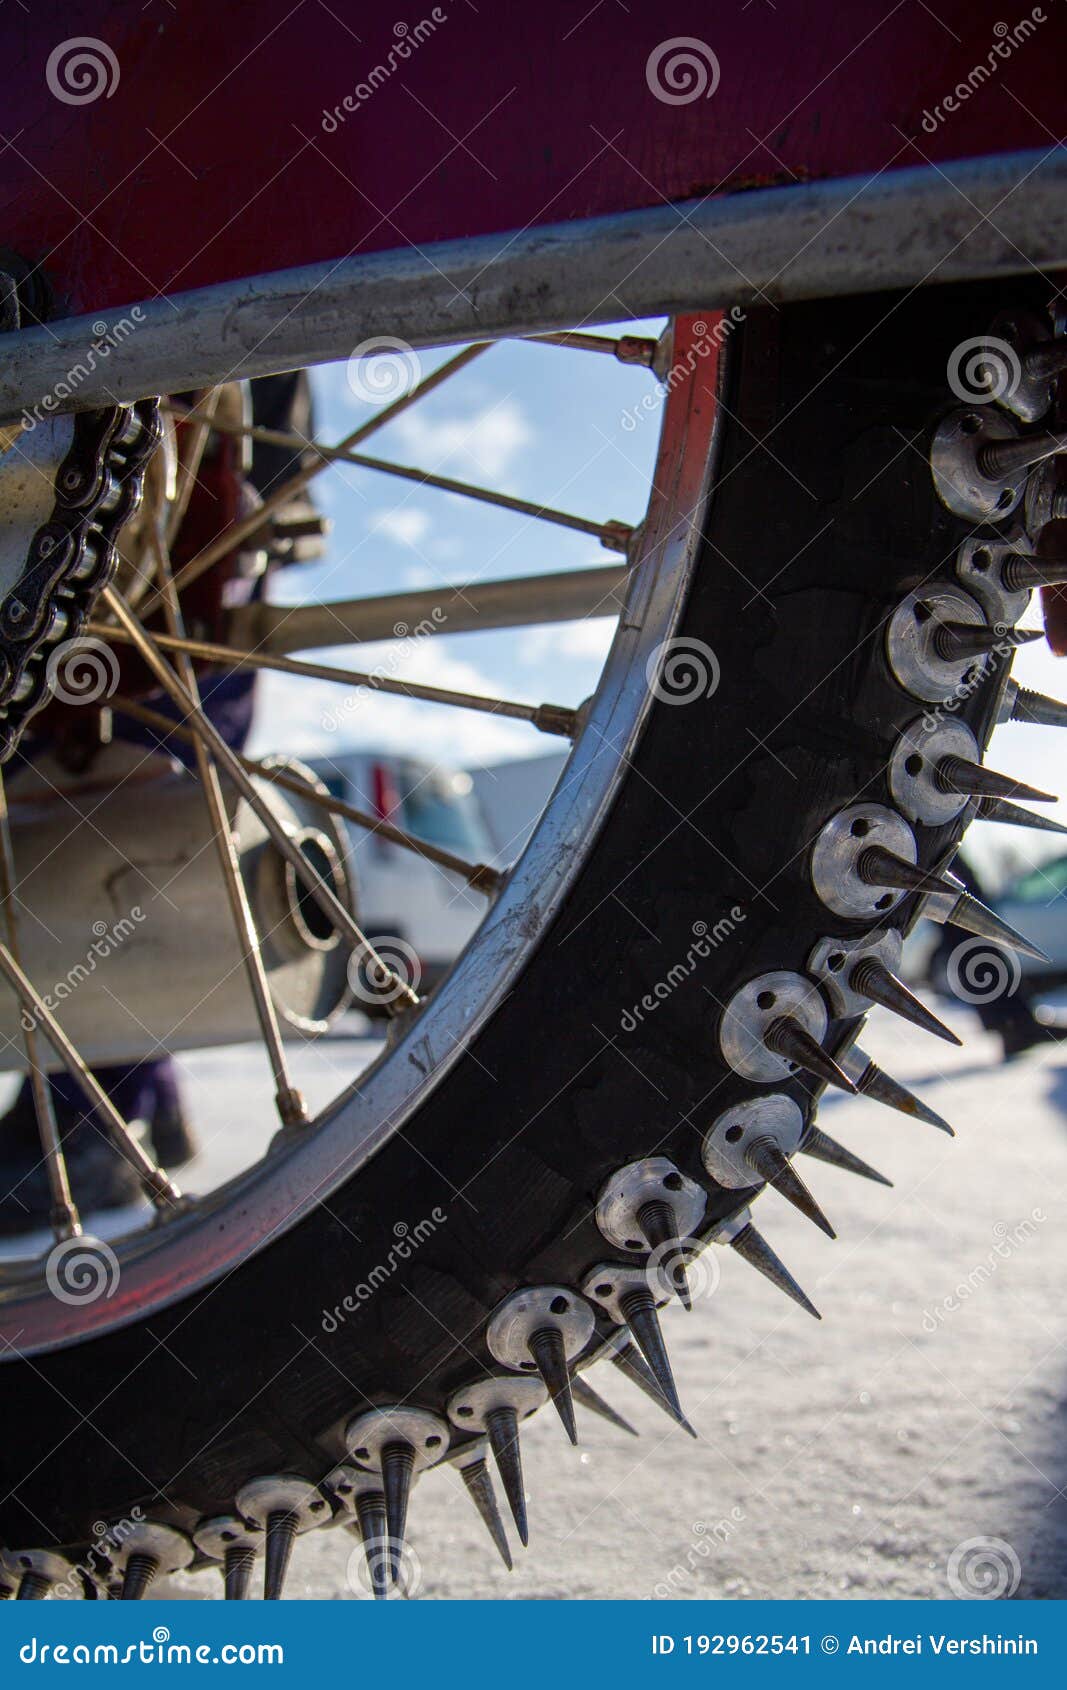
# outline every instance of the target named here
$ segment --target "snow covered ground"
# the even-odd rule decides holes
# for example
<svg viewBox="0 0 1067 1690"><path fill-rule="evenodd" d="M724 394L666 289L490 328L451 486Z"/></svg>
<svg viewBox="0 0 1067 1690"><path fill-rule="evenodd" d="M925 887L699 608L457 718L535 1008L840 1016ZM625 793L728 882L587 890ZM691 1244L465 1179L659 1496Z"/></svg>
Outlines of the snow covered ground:
<svg viewBox="0 0 1067 1690"><path fill-rule="evenodd" d="M1062 1292L1067 1196L1067 1047L1047 1046L1005 1067L995 1043L966 1011L954 1019L967 1044L961 1051L875 1017L863 1042L873 1055L956 1124L955 1140L862 1100L831 1098L821 1125L895 1180L891 1191L806 1160L804 1172L840 1233L832 1244L771 1192L757 1204L756 1221L824 1313L818 1325L728 1251L717 1252L721 1283L689 1313L667 1310L665 1328L684 1405L700 1436L693 1443L606 1363L591 1380L640 1430L638 1441L584 1414L581 1449L570 1449L553 1414L541 1413L523 1431L532 1541L510 1577L499 1563L457 1475L450 1468L424 1476L413 1494L409 1525L419 1597L948 1597L953 1552L966 1579L972 1538L1001 1539L992 1557L1021 1596L1067 1596L1067 1337ZM287 1595L346 1599L360 1595L358 1542L336 1529L298 1541ZM212 1133L240 1099L252 1053L214 1052L190 1061L194 1105L216 1167L241 1148ZM373 1048L364 1041L334 1040L299 1055L300 1079L316 1101ZM173 1580L173 1593L201 1599L218 1595L221 1581L211 1574Z"/></svg>

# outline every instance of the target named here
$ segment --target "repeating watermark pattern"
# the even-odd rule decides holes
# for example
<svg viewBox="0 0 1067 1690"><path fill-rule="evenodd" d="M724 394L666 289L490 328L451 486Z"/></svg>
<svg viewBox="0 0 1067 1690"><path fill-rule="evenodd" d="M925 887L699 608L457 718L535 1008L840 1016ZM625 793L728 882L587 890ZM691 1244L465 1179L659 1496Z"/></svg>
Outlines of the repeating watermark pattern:
<svg viewBox="0 0 1067 1690"><path fill-rule="evenodd" d="M977 336L962 341L953 350L948 360L946 372L948 384L954 395L967 405L991 403L1013 395L1022 377L1021 361L1015 349L1004 339L994 336Z"/></svg>
<svg viewBox="0 0 1067 1690"><path fill-rule="evenodd" d="M746 913L741 906L735 905L709 929L707 921L699 920L692 925L693 941L688 948L684 958L672 966L664 977L636 1003L624 1011L620 1019L621 1030L630 1034L651 1014L694 974L700 961L705 960L728 938L746 918Z"/></svg>
<svg viewBox="0 0 1067 1690"><path fill-rule="evenodd" d="M25 1665L86 1666L101 1667L135 1664L150 1666L154 1664L170 1666L258 1665L281 1666L285 1664L285 1647L279 1643L249 1642L202 1642L191 1644L171 1641L171 1632L166 1626L156 1625L150 1638L123 1644L112 1642L73 1643L57 1642L33 1636L19 1648L19 1661Z"/></svg>
<svg viewBox="0 0 1067 1690"><path fill-rule="evenodd" d="M927 733L933 733L946 717L957 713L975 693L995 675L1001 664L1012 659L1017 648L1005 637L990 651L975 660L968 668L949 696L934 707L926 710L921 720L922 730ZM994 631L999 635L1006 636L1010 631L1002 624L997 624Z"/></svg>
<svg viewBox="0 0 1067 1690"><path fill-rule="evenodd" d="M348 963L348 982L354 998L360 1003L371 1008L384 1008L404 994L405 988L417 993L422 973L421 961L413 947L404 939L391 935L375 936L374 947L380 962L354 951Z"/></svg>
<svg viewBox="0 0 1067 1690"><path fill-rule="evenodd" d="M661 643L649 654L645 672L647 686L654 697L661 703L672 705L686 705L713 695L718 687L721 675L720 664L714 651L704 642L691 636L678 636Z"/></svg>
<svg viewBox="0 0 1067 1690"><path fill-rule="evenodd" d="M49 655L46 667L48 689L53 698L66 705L93 705L114 695L119 683L120 673L118 660L112 647L92 636L79 636L60 643Z"/></svg>
<svg viewBox="0 0 1067 1690"><path fill-rule="evenodd" d="M108 1301L114 1294L120 1281L120 1264L114 1252L106 1242L89 1234L82 1235L57 1242L49 1252L45 1265L45 1276L48 1289L57 1300L69 1306L80 1307L103 1299Z"/></svg>
<svg viewBox="0 0 1067 1690"><path fill-rule="evenodd" d="M349 357L346 370L347 383L354 396L361 401L373 405L392 403L410 393L421 380L421 363L413 347L405 341L393 336L383 335L369 338L355 347Z"/></svg>
<svg viewBox="0 0 1067 1690"><path fill-rule="evenodd" d="M662 401L678 385L690 377L700 361L719 349L729 337L745 320L746 313L741 306L736 304L722 314L710 326L700 319L693 324L693 335L684 352L671 366L665 375L650 388L646 388L639 400L622 413L619 423L625 432L633 432L645 417L659 412Z"/></svg>
<svg viewBox="0 0 1067 1690"><path fill-rule="evenodd" d="M1021 981L1021 966L1015 953L1006 951L987 939L976 937L962 942L953 949L946 966L947 981L955 997L973 1006L981 1006L1015 994Z"/></svg>
<svg viewBox="0 0 1067 1690"><path fill-rule="evenodd" d="M134 1506L123 1520L115 1521L95 1520L91 1529L93 1542L82 1558L72 1565L64 1579L52 1586L51 1595L53 1599L75 1599L83 1595L83 1580L87 1580L99 1588L105 1585L116 1554L137 1526L144 1524L145 1516L140 1506Z"/></svg>
<svg viewBox="0 0 1067 1690"><path fill-rule="evenodd" d="M695 1305L714 1296L721 1282L721 1250L703 1247L698 1239L684 1238L658 1247L649 1254L644 1265L646 1281L656 1300L676 1296L682 1267L690 1304Z"/></svg>
<svg viewBox="0 0 1067 1690"><path fill-rule="evenodd" d="M376 1265L364 1281L359 1282L333 1309L323 1311L320 1322L321 1328L328 1336L336 1333L350 1315L355 1315L398 1270L447 1220L447 1212L436 1206L428 1217L411 1227L404 1221L397 1221L393 1226L394 1242L385 1261Z"/></svg>
<svg viewBox="0 0 1067 1690"><path fill-rule="evenodd" d="M365 702L374 696L382 681L393 678L401 664L410 657L413 641L417 642L441 630L448 618L444 608L435 606L428 617L423 618L413 628L405 622L395 623L393 630L394 639L406 643L389 651L387 660L375 666L368 676L368 680L344 695L339 704L326 710L321 719L321 725L326 732L334 732L359 711Z"/></svg>
<svg viewBox="0 0 1067 1690"><path fill-rule="evenodd" d="M46 1009L54 1014L61 1004L69 999L76 989L94 974L99 963L110 957L147 918L141 906L133 905L129 914L112 923L99 919L92 924L93 939L86 951L84 958L72 966L65 977L54 984L50 991L39 994ZM38 1028L38 1016L28 1008L23 1008L20 1023L25 1031L32 1032Z"/></svg>
<svg viewBox="0 0 1067 1690"><path fill-rule="evenodd" d="M326 134L334 134L345 121L369 101L373 96L447 20L447 12L441 6L434 6L428 16L411 26L401 20L393 26L394 43L387 53L340 103L333 108L322 110L321 127Z"/></svg>
<svg viewBox="0 0 1067 1690"><path fill-rule="evenodd" d="M720 66L716 55L709 45L698 38L682 36L669 39L657 45L649 55L645 67L646 82L651 93L662 103L674 106L687 105L701 99L710 99L716 92L720 79Z"/></svg>
<svg viewBox="0 0 1067 1690"><path fill-rule="evenodd" d="M102 97L110 99L117 89L120 78L119 61L110 46L98 38L82 36L67 39L52 50L47 60L45 74L47 87L54 97L63 103L72 106L87 105Z"/></svg>
<svg viewBox="0 0 1067 1690"><path fill-rule="evenodd" d="M710 1523L702 1520L695 1521L691 1529L694 1541L686 1553L684 1560L677 1563L653 1586L651 1594L654 1599L666 1600L675 1597L680 1589L692 1581L694 1572L713 1552L714 1548L726 1545L746 1519L745 1511L739 1506L734 1506L728 1515Z"/></svg>
<svg viewBox="0 0 1067 1690"><path fill-rule="evenodd" d="M934 1306L923 1311L922 1330L932 1334L995 1276L1003 1262L1008 1261L1015 1253L1036 1236L1038 1229L1049 1217L1039 1208L1035 1208L1027 1218L1010 1227L1004 1222L998 1222L993 1229L994 1243L986 1258L975 1266L953 1291Z"/></svg>
<svg viewBox="0 0 1067 1690"><path fill-rule="evenodd" d="M423 1576L421 1561L409 1542L405 1541L397 1551L386 1537L357 1545L350 1553L346 1567L346 1582L354 1595L376 1597L384 1590L385 1599L410 1599L417 1596L422 1586Z"/></svg>
<svg viewBox="0 0 1067 1690"><path fill-rule="evenodd" d="M953 1549L947 1562L947 1583L957 1598L992 1600L1012 1598L1020 1585L1022 1571L1019 1556L1011 1545L998 1537L978 1536L962 1542Z"/></svg>
<svg viewBox="0 0 1067 1690"><path fill-rule="evenodd" d="M1038 5L1012 26L1002 21L993 26L994 40L985 59L975 64L969 72L932 110L926 108L922 115L922 129L931 136L999 71L1003 63L1011 58L1015 51L1031 39L1040 25L1047 21L1047 15L1042 6Z"/></svg>
<svg viewBox="0 0 1067 1690"><path fill-rule="evenodd" d="M124 344L145 320L144 310L136 304L130 308L128 314L111 324L101 319L91 325L92 339L81 361L71 367L52 389L33 406L23 412L21 418L23 430L28 433L58 410L61 404L73 398L83 383L91 377L116 348Z"/></svg>

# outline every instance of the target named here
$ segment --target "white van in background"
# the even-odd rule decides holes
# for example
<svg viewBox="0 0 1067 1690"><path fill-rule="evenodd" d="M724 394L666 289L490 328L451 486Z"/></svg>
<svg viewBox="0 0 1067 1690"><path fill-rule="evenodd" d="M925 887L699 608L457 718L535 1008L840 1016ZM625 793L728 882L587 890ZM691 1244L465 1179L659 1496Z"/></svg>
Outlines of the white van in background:
<svg viewBox="0 0 1067 1690"><path fill-rule="evenodd" d="M372 942L395 938L412 947L420 961L422 989L433 985L459 953L486 913L486 898L472 890L462 877L350 822L350 870L354 878L359 922ZM423 840L449 850L470 861L498 863L498 854L468 774L389 753L345 750L331 757L305 760L332 795Z"/></svg>
<svg viewBox="0 0 1067 1690"><path fill-rule="evenodd" d="M499 860L508 865L520 855L566 764L568 753L560 751L529 759L514 760L472 771L473 790L489 828Z"/></svg>

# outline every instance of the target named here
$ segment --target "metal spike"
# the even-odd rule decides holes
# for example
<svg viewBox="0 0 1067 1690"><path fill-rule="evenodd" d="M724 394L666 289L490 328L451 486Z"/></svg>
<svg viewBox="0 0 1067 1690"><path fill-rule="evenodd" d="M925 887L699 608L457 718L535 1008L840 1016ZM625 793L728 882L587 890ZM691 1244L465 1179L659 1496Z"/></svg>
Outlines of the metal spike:
<svg viewBox="0 0 1067 1690"><path fill-rule="evenodd" d="M530 1336L529 1349L541 1378L549 1392L571 1444L576 1445L578 1441L571 1390L571 1383L563 1335L557 1326L545 1326Z"/></svg>
<svg viewBox="0 0 1067 1690"><path fill-rule="evenodd" d="M820 1321L822 1316L764 1238L752 1224L748 1223L730 1241L730 1247L736 1251L742 1259L762 1273L770 1282L783 1291L804 1310Z"/></svg>
<svg viewBox="0 0 1067 1690"><path fill-rule="evenodd" d="M998 916L979 900L962 891L957 895L949 913L943 917L935 910L923 911L933 919L996 942L1046 964L1051 964L1051 958ZM956 886L947 882L937 889L956 892Z"/></svg>
<svg viewBox="0 0 1067 1690"><path fill-rule="evenodd" d="M815 1224L831 1239L836 1238L835 1231L781 1147L774 1138L768 1136L754 1139L745 1152L744 1160L762 1180L771 1185L801 1213Z"/></svg>
<svg viewBox="0 0 1067 1690"><path fill-rule="evenodd" d="M513 1570L513 1564L502 1517L497 1502L490 1474L484 1458L479 1458L460 1468L465 1486L474 1503L505 1566L509 1572Z"/></svg>
<svg viewBox="0 0 1067 1690"><path fill-rule="evenodd" d="M620 1414L580 1375L575 1375L572 1381L572 1391L576 1402L589 1411L619 1429L635 1437L640 1437L639 1432Z"/></svg>
<svg viewBox="0 0 1067 1690"><path fill-rule="evenodd" d="M528 1545L529 1537L517 1413L514 1408L503 1406L492 1410L486 1419L486 1431L513 1519L523 1548Z"/></svg>
<svg viewBox="0 0 1067 1690"><path fill-rule="evenodd" d="M856 1087L847 1075L800 1022L790 1016L781 1016L770 1025L764 1037L765 1046L776 1054L813 1074L827 1084L833 1085L849 1093L855 1093Z"/></svg>
<svg viewBox="0 0 1067 1690"><path fill-rule="evenodd" d="M1067 443L1067 436L1049 431L1042 431L1029 435L992 441L979 447L977 454L977 464L980 474L991 480L1003 480L1032 465L1063 452Z"/></svg>
<svg viewBox="0 0 1067 1690"><path fill-rule="evenodd" d="M646 1286L637 1286L623 1294L619 1300L619 1306L626 1319L627 1324L656 1381L662 1395L679 1416L682 1412L660 1325L658 1314L651 1290Z"/></svg>
<svg viewBox="0 0 1067 1690"><path fill-rule="evenodd" d="M281 1598L299 1523L298 1516L290 1511L272 1511L266 1522L265 1549L264 1600L277 1600Z"/></svg>
<svg viewBox="0 0 1067 1690"><path fill-rule="evenodd" d="M47 1598L53 1581L41 1573L31 1570L26 1570L21 1576L17 1592L17 1600L35 1600Z"/></svg>
<svg viewBox="0 0 1067 1690"><path fill-rule="evenodd" d="M960 662L970 659L976 659L1005 648L1020 646L1043 637L1043 630L1009 629L1001 631L980 625L942 621L935 632L933 642L937 655L945 662Z"/></svg>
<svg viewBox="0 0 1067 1690"><path fill-rule="evenodd" d="M803 1153L832 1166L889 1187L894 1183L819 1128L813 1127L801 1148Z"/></svg>
<svg viewBox="0 0 1067 1690"><path fill-rule="evenodd" d="M854 1046L844 1059L849 1062L860 1093L871 1100L933 1126L951 1136L955 1136L952 1126L901 1084L883 1071L863 1052Z"/></svg>
<svg viewBox="0 0 1067 1690"><path fill-rule="evenodd" d="M374 1490L356 1493L355 1504L373 1598L379 1600L387 1598L390 1581L390 1565L388 1541L388 1526L384 1491Z"/></svg>
<svg viewBox="0 0 1067 1690"><path fill-rule="evenodd" d="M1031 724L1058 727L1067 727L1067 704L1025 688L1017 688L1013 698L1010 719Z"/></svg>
<svg viewBox="0 0 1067 1690"><path fill-rule="evenodd" d="M413 1474L415 1451L410 1443L398 1441L382 1447L381 1462L389 1541L389 1560L392 1580L395 1584L399 1580L404 1542L407 1512Z"/></svg>
<svg viewBox="0 0 1067 1690"><path fill-rule="evenodd" d="M857 859L857 873L867 885L891 887L898 890L928 892L956 892L953 883L945 879L935 871L925 870L879 845L865 847Z"/></svg>
<svg viewBox="0 0 1067 1690"><path fill-rule="evenodd" d="M999 798L983 798L979 803L976 820L1012 825L1067 836L1067 826L1051 819Z"/></svg>
<svg viewBox="0 0 1067 1690"><path fill-rule="evenodd" d="M223 1565L224 1585L224 1600L243 1600L247 1598L255 1559L255 1552L249 1545L233 1545L226 1549Z"/></svg>
<svg viewBox="0 0 1067 1690"><path fill-rule="evenodd" d="M159 1562L156 1556L141 1551L129 1554L124 1573L121 1592L121 1600L138 1600L144 1598L159 1569Z"/></svg>
<svg viewBox="0 0 1067 1690"><path fill-rule="evenodd" d="M696 1440L698 1434L686 1417L664 1396L652 1372L634 1344L626 1337L609 1358L622 1374Z"/></svg>
<svg viewBox="0 0 1067 1690"><path fill-rule="evenodd" d="M1043 587L1052 587L1067 584L1067 560L1047 560L1031 554L1011 553L1003 559L1000 570L1002 584L1010 592L1027 591Z"/></svg>
<svg viewBox="0 0 1067 1690"><path fill-rule="evenodd" d="M691 1311L692 1301L685 1270L685 1264L679 1249L678 1227L673 1207L668 1200L656 1199L643 1204L637 1214L638 1222L653 1252L664 1254L670 1250L674 1253L669 1272L670 1281L684 1307Z"/></svg>
<svg viewBox="0 0 1067 1690"><path fill-rule="evenodd" d="M946 792L981 798L1025 799L1032 802L1057 802L1055 796L999 773L971 760L954 755L948 755L940 758L936 768L936 780L941 789Z"/></svg>
<svg viewBox="0 0 1067 1690"><path fill-rule="evenodd" d="M962 1040L923 1004L898 977L877 958L868 956L860 959L849 972L848 983L854 991L907 1020L921 1029L937 1036L958 1047L962 1046Z"/></svg>

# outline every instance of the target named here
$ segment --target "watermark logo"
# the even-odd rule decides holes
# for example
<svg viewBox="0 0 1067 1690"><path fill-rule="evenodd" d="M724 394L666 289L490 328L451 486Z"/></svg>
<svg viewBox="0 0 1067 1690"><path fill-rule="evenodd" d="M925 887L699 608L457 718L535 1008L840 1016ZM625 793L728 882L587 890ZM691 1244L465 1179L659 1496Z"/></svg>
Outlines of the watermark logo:
<svg viewBox="0 0 1067 1690"><path fill-rule="evenodd" d="M393 27L393 44L383 57L337 106L323 110L320 126L325 134L334 134L349 116L366 104L373 96L435 32L437 28L447 20L447 12L440 6L434 6L428 16L419 20L413 27L400 20Z"/></svg>
<svg viewBox="0 0 1067 1690"><path fill-rule="evenodd" d="M406 989L417 993L422 973L421 962L413 947L401 938L386 934L373 940L378 962L364 953L353 952L348 964L348 981L353 996L360 1003L373 1008L386 1007L405 994Z"/></svg>
<svg viewBox="0 0 1067 1690"><path fill-rule="evenodd" d="M403 1220L398 1221L392 1226L394 1242L384 1260L376 1265L333 1309L323 1310L320 1322L322 1330L328 1335L334 1335L345 1322L348 1316L357 1314L361 1306L370 1301L375 1294L447 1220L447 1212L436 1205L429 1217L422 1219L413 1227Z"/></svg>
<svg viewBox="0 0 1067 1690"><path fill-rule="evenodd" d="M948 384L954 395L967 405L991 403L1013 395L1022 377L1021 363L1018 354L1008 342L999 337L977 336L963 341L956 346L949 357L946 371Z"/></svg>
<svg viewBox="0 0 1067 1690"><path fill-rule="evenodd" d="M720 64L713 50L699 38L675 37L661 43L649 54L645 68L646 82L652 94L662 103L674 106L687 105L701 99L710 99L716 92L720 79Z"/></svg>
<svg viewBox="0 0 1067 1690"><path fill-rule="evenodd" d="M408 1542L396 1547L385 1536L357 1545L350 1553L346 1567L346 1581L353 1594L388 1599L410 1599L418 1596L423 1580L422 1566L418 1555Z"/></svg>
<svg viewBox="0 0 1067 1690"><path fill-rule="evenodd" d="M659 702L670 705L687 705L697 700L712 696L718 688L721 674L720 664L714 651L703 641L689 636L678 636L661 643L650 654L646 664L646 682L650 692Z"/></svg>
<svg viewBox="0 0 1067 1690"><path fill-rule="evenodd" d="M46 64L46 81L49 91L64 104L76 107L93 103L102 96L110 99L118 87L120 76L119 62L112 48L101 39L90 37L74 37L64 41L51 51Z"/></svg>
<svg viewBox="0 0 1067 1690"><path fill-rule="evenodd" d="M120 1280L120 1266L116 1255L107 1243L88 1234L63 1240L53 1246L46 1260L45 1273L46 1282L52 1295L68 1306L80 1307L113 1296Z"/></svg>
<svg viewBox="0 0 1067 1690"><path fill-rule="evenodd" d="M977 937L962 942L954 948L947 962L946 971L949 988L958 999L974 1006L984 1005L1015 994L1021 981L1021 966L1015 953L1009 953L984 938Z"/></svg>
<svg viewBox="0 0 1067 1690"><path fill-rule="evenodd" d="M672 966L639 1001L623 1011L620 1021L621 1031L631 1033L652 1013L694 974L699 962L708 958L736 929L747 918L744 909L736 904L711 927L703 920L696 921L691 928L693 939L683 958Z"/></svg>
<svg viewBox="0 0 1067 1690"><path fill-rule="evenodd" d="M119 684L119 664L113 648L93 637L76 637L60 643L49 656L46 667L47 686L52 697L67 705L91 705L113 696Z"/></svg>
<svg viewBox="0 0 1067 1690"><path fill-rule="evenodd" d="M1031 39L1040 25L1047 21L1047 15L1042 6L1038 5L1012 26L1002 21L993 26L994 41L985 58L974 65L963 79L932 108L924 109L920 125L925 132L932 135L998 72L1003 62L1010 59L1017 50Z"/></svg>
<svg viewBox="0 0 1067 1690"><path fill-rule="evenodd" d="M1004 1540L994 1537L980 1536L963 1541L952 1550L947 1563L947 1583L957 1598L989 1600L1008 1599L1015 1594L1021 1580L1021 1564L1015 1549Z"/></svg>
<svg viewBox="0 0 1067 1690"><path fill-rule="evenodd" d="M355 397L364 403L380 405L394 402L410 393L421 379L421 364L413 346L398 337L384 335L369 338L354 348L347 362L346 377L349 388Z"/></svg>

